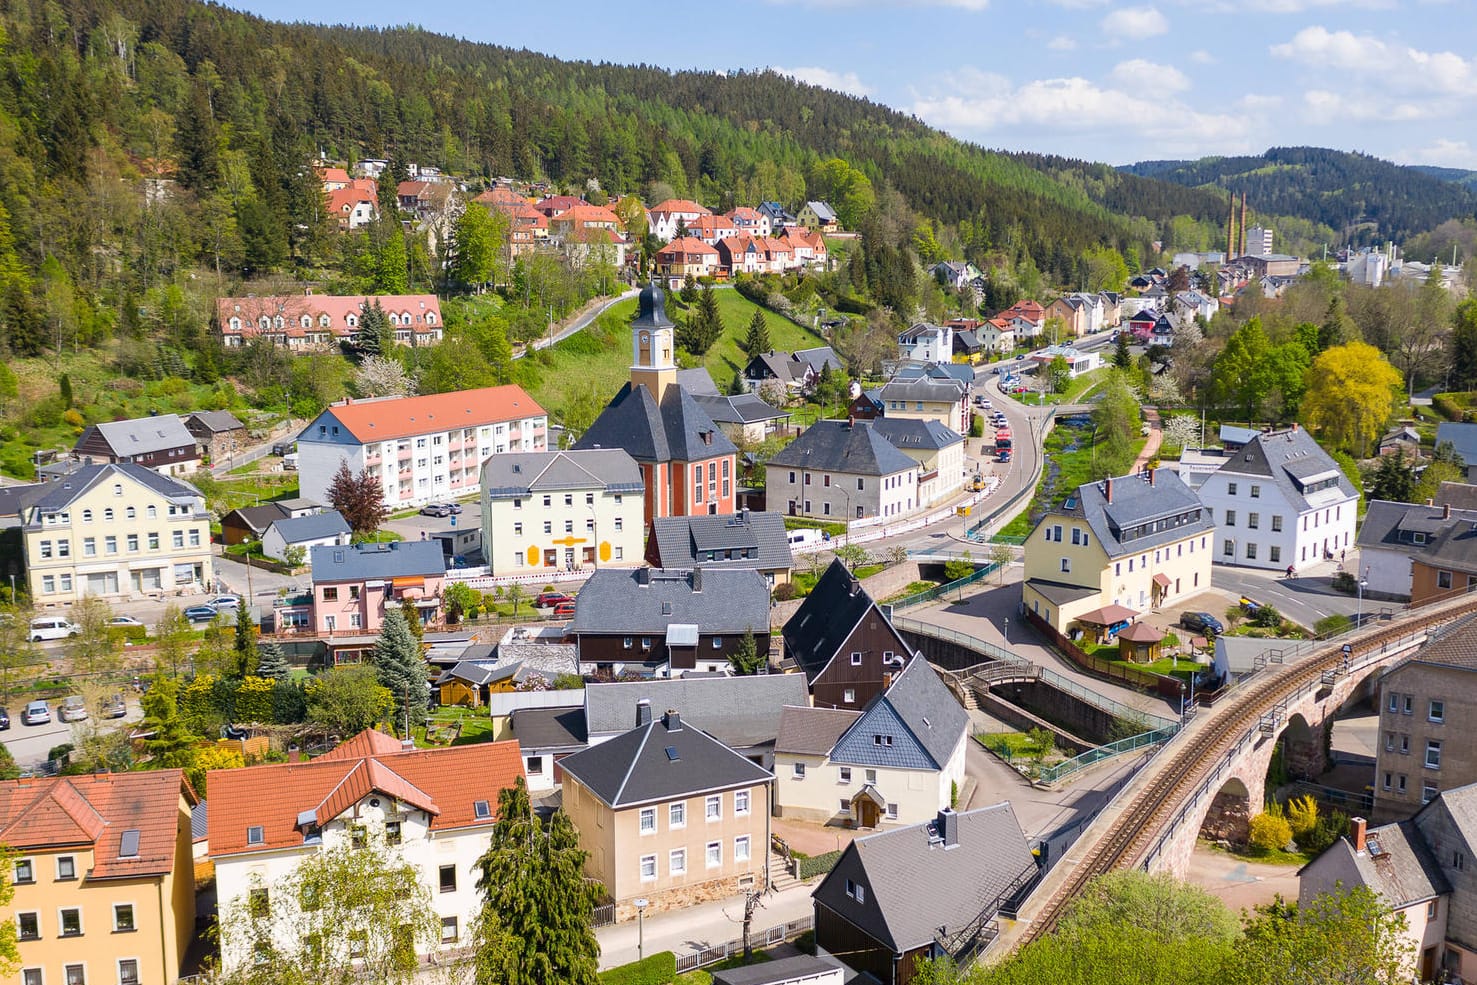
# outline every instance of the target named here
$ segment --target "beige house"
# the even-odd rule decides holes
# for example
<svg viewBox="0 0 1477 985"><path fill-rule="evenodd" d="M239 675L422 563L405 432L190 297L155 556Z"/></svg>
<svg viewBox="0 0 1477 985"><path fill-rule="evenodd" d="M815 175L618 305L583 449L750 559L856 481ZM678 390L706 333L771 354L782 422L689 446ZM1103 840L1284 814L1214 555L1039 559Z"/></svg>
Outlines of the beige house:
<svg viewBox="0 0 1477 985"><path fill-rule="evenodd" d="M1444 790L1477 782L1477 749L1461 729L1477 715L1477 617L1469 617L1443 630L1408 658L1397 664L1380 677L1380 731L1376 753L1373 817L1377 822L1396 821L1410 816Z"/></svg>
<svg viewBox="0 0 1477 985"><path fill-rule="evenodd" d="M968 431L968 385L957 379L942 380L929 377L918 377L907 379L894 379L879 389L877 395L883 406L882 416L892 419L930 420L939 422L949 429L962 434Z"/></svg>
<svg viewBox="0 0 1477 985"><path fill-rule="evenodd" d="M965 747L969 729L968 715L925 660L913 659L897 671L886 691L863 711L806 707L784 707L775 752L775 796L777 816L873 829L884 823L918 824L951 807L964 778Z"/></svg>
<svg viewBox="0 0 1477 985"><path fill-rule="evenodd" d="M23 512L21 522L30 591L38 605L70 604L85 596L123 598L137 598L206 590L212 582L212 557L208 514L202 494L188 483L133 463L84 466L55 483Z"/></svg>
<svg viewBox="0 0 1477 985"><path fill-rule="evenodd" d="M924 507L949 499L963 487L966 473L964 436L935 420L899 418L889 416L873 420L872 428L920 466L917 481L917 505Z"/></svg>
<svg viewBox="0 0 1477 985"><path fill-rule="evenodd" d="M15 780L0 783L0 842L14 853L6 862L15 893L7 918L16 922L20 962L19 976L8 979L26 985L138 985L175 982L194 932L195 890L191 843L191 809L197 801L179 769L145 772Z"/></svg>
<svg viewBox="0 0 1477 985"><path fill-rule="evenodd" d="M640 565L642 558L644 485L639 466L624 449L599 449L508 453L490 455L482 465L481 500L483 552L494 576L540 573L562 568Z"/></svg>
<svg viewBox="0 0 1477 985"><path fill-rule="evenodd" d="M1139 475L1119 477L1082 485L1058 509L1048 512L1030 534L1024 546L1025 572L1022 603L1030 613L1063 634L1105 640L1140 613L1182 600L1210 586L1214 525L1195 492L1169 470L1151 469Z"/></svg>
<svg viewBox="0 0 1477 985"><path fill-rule="evenodd" d="M653 720L650 703L643 700L633 708L636 728L560 760L564 776L563 806L579 833L589 876L600 881L617 906L617 920L635 916L634 899L648 899L647 912L675 909L736 894L747 888L767 889L771 773L701 730L701 723L684 723L675 710Z"/></svg>

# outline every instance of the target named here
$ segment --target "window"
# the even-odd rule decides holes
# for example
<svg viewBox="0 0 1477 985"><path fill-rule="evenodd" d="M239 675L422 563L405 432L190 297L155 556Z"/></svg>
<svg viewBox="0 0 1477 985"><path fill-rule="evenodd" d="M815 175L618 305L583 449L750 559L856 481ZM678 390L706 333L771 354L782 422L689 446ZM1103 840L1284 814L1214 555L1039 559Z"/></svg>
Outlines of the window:
<svg viewBox="0 0 1477 985"><path fill-rule="evenodd" d="M338 601L338 588L336 587L325 587L323 590L323 600L326 602Z"/></svg>
<svg viewBox="0 0 1477 985"><path fill-rule="evenodd" d="M439 867L439 886L440 892L444 893L455 892L457 888L457 874L455 865L444 865Z"/></svg>
<svg viewBox="0 0 1477 985"><path fill-rule="evenodd" d="M114 509L108 508L103 511L103 520L107 523L112 523L115 519Z"/></svg>
<svg viewBox="0 0 1477 985"><path fill-rule="evenodd" d="M1452 573L1449 571L1437 571L1437 586L1441 589L1450 589L1452 586Z"/></svg>
<svg viewBox="0 0 1477 985"><path fill-rule="evenodd" d="M1389 693L1388 707L1388 711L1393 714L1398 714L1399 708L1399 695L1394 692Z"/></svg>
<svg viewBox="0 0 1477 985"><path fill-rule="evenodd" d="M1280 562L1281 552L1280 547L1276 545L1269 546L1269 560L1272 562Z"/></svg>
<svg viewBox="0 0 1477 985"><path fill-rule="evenodd" d="M1436 797L1439 791L1436 784L1429 782L1424 782L1422 789L1422 797L1421 802L1423 805L1428 803Z"/></svg>
<svg viewBox="0 0 1477 985"><path fill-rule="evenodd" d="M1250 494L1251 498L1260 498L1260 485L1253 484L1250 488Z"/></svg>
<svg viewBox="0 0 1477 985"><path fill-rule="evenodd" d="M1413 710L1413 695L1402 695L1403 702L1402 709L1403 714L1408 716L1412 714Z"/></svg>
<svg viewBox="0 0 1477 985"><path fill-rule="evenodd" d="M110 555L118 553L117 540L117 536L106 536L104 548L106 554Z"/></svg>
<svg viewBox="0 0 1477 985"><path fill-rule="evenodd" d="M734 845L734 860L738 862L748 861L750 857L750 836L744 835L735 838Z"/></svg>
<svg viewBox="0 0 1477 985"><path fill-rule="evenodd" d="M848 879L845 885L845 891L847 896L854 899L858 902L864 902L866 897L865 886L852 880Z"/></svg>
<svg viewBox="0 0 1477 985"><path fill-rule="evenodd" d="M1402 755L1408 755L1410 750L1410 737L1407 733L1400 736L1400 751Z"/></svg>
<svg viewBox="0 0 1477 985"><path fill-rule="evenodd" d="M1060 559L1060 568L1061 572L1068 573L1071 571L1071 559L1064 557Z"/></svg>
<svg viewBox="0 0 1477 985"><path fill-rule="evenodd" d="M138 552L140 548L140 537L136 534L129 534L126 539L126 547L128 552L133 553Z"/></svg>
<svg viewBox="0 0 1477 985"><path fill-rule="evenodd" d="M1393 751L1394 749L1395 737L1393 732L1385 732L1385 747L1386 751Z"/></svg>
<svg viewBox="0 0 1477 985"><path fill-rule="evenodd" d="M838 812L843 815L850 814L851 808L851 804L849 799L844 797L839 800Z"/></svg>
<svg viewBox="0 0 1477 985"><path fill-rule="evenodd" d="M97 552L96 545L96 539L93 537L85 537L83 540L83 555L89 557L96 556Z"/></svg>
<svg viewBox="0 0 1477 985"><path fill-rule="evenodd" d="M1283 519L1281 515L1273 515L1271 521L1271 528L1273 532L1281 532L1283 529Z"/></svg>
<svg viewBox="0 0 1477 985"><path fill-rule="evenodd" d="M1405 794L1407 787L1407 776L1404 774L1399 774L1396 778L1396 788L1398 793L1402 796Z"/></svg>
<svg viewBox="0 0 1477 985"><path fill-rule="evenodd" d="M56 859L57 873L56 877L58 881L74 880L76 877L75 858L72 856L61 856Z"/></svg>
<svg viewBox="0 0 1477 985"><path fill-rule="evenodd" d="M80 964L70 964L65 966L65 985L86 985L85 966Z"/></svg>
<svg viewBox="0 0 1477 985"><path fill-rule="evenodd" d="M1235 522L1236 514L1234 510L1227 510L1225 514L1225 526L1235 526Z"/></svg>
<svg viewBox="0 0 1477 985"><path fill-rule="evenodd" d="M705 854L705 861L706 867L711 868L717 867L721 865L721 842L716 841L707 843Z"/></svg>
<svg viewBox="0 0 1477 985"><path fill-rule="evenodd" d="M542 756L529 756L525 762L525 769L527 774L537 776L543 774L543 767Z"/></svg>
<svg viewBox="0 0 1477 985"><path fill-rule="evenodd" d="M1392 774L1386 771L1383 775L1382 786L1384 790L1389 791L1392 787Z"/></svg>
<svg viewBox="0 0 1477 985"><path fill-rule="evenodd" d="M640 857L640 878L643 882L655 880L657 875L657 863L655 854L648 854Z"/></svg>
<svg viewBox="0 0 1477 985"><path fill-rule="evenodd" d="M675 849L669 852L669 875L681 875L686 873L686 854L685 849Z"/></svg>
<svg viewBox="0 0 1477 985"><path fill-rule="evenodd" d="M877 770L873 768L865 769L864 778L866 783L872 784L876 784L877 780Z"/></svg>
<svg viewBox="0 0 1477 985"><path fill-rule="evenodd" d="M139 979L138 963L137 959L118 959L118 979L119 985L138 985Z"/></svg>
<svg viewBox="0 0 1477 985"><path fill-rule="evenodd" d="M1444 700L1430 700L1428 708L1428 721L1435 723L1444 723Z"/></svg>
<svg viewBox="0 0 1477 985"><path fill-rule="evenodd" d="M1248 519L1247 526L1251 529L1259 529L1259 513L1255 512L1248 513Z"/></svg>
<svg viewBox="0 0 1477 985"><path fill-rule="evenodd" d="M172 532L172 544L175 549L182 549L184 546L184 533L180 530L176 530Z"/></svg>
<svg viewBox="0 0 1477 985"><path fill-rule="evenodd" d="M796 780L804 780L806 772L806 764L801 762L797 762L792 765L792 777Z"/></svg>
<svg viewBox="0 0 1477 985"><path fill-rule="evenodd" d="M852 769L848 766L843 766L838 768L838 782L849 784L852 778Z"/></svg>
<svg viewBox="0 0 1477 985"><path fill-rule="evenodd" d="M1441 742L1437 740L1428 740L1426 745L1425 762L1425 766L1429 769L1439 769L1441 764Z"/></svg>
<svg viewBox="0 0 1477 985"><path fill-rule="evenodd" d="M706 798L705 805L705 817L707 821L712 821L721 819L721 795L711 795Z"/></svg>
<svg viewBox="0 0 1477 985"><path fill-rule="evenodd" d="M201 531L197 528L192 528L189 532L189 543L191 547L201 547Z"/></svg>
<svg viewBox="0 0 1477 985"><path fill-rule="evenodd" d="M160 540L158 532L152 532L147 535L147 548L151 551L157 551L160 546Z"/></svg>
<svg viewBox="0 0 1477 985"><path fill-rule="evenodd" d="M640 833L644 835L656 833L657 828L656 819L656 808L643 808L640 812Z"/></svg>
<svg viewBox="0 0 1477 985"><path fill-rule="evenodd" d="M27 968L22 970L22 985L43 985L43 974L41 968Z"/></svg>
<svg viewBox="0 0 1477 985"><path fill-rule="evenodd" d="M734 812L736 816L744 816L749 814L750 808L750 792L746 790L743 790L734 792Z"/></svg>
<svg viewBox="0 0 1477 985"><path fill-rule="evenodd" d="M48 540L43 540L38 543L40 557L44 559L48 559L52 557L52 542Z"/></svg>
<svg viewBox="0 0 1477 985"><path fill-rule="evenodd" d="M74 908L68 908L60 910L60 937L82 936L82 926L80 909Z"/></svg>
<svg viewBox="0 0 1477 985"><path fill-rule="evenodd" d="M1238 484L1235 482L1230 482L1228 485L1228 494L1233 496L1237 494Z"/></svg>
<svg viewBox="0 0 1477 985"><path fill-rule="evenodd" d="M1246 546L1246 555L1247 559L1253 560L1257 558L1257 545L1254 543L1248 543Z"/></svg>
<svg viewBox="0 0 1477 985"><path fill-rule="evenodd" d="M146 517L150 519L157 518L157 507L153 505L146 506Z"/></svg>
<svg viewBox="0 0 1477 985"><path fill-rule="evenodd" d="M17 927L18 937L20 941L36 940L40 939L40 932L39 915L35 912L17 913Z"/></svg>
<svg viewBox="0 0 1477 985"><path fill-rule="evenodd" d="M386 821L385 828L386 843L393 846L402 844L402 837L401 822L397 821Z"/></svg>
<svg viewBox="0 0 1477 985"><path fill-rule="evenodd" d="M55 577L50 575L46 575L42 577L42 588L44 594L51 594L56 591L55 584Z"/></svg>
<svg viewBox="0 0 1477 985"><path fill-rule="evenodd" d="M880 746L891 747L893 743L893 735L874 734L874 745Z"/></svg>
<svg viewBox="0 0 1477 985"><path fill-rule="evenodd" d="M685 827L685 802L676 802L669 805L669 828L681 828Z"/></svg>
<svg viewBox="0 0 1477 985"><path fill-rule="evenodd" d="M843 703L850 704L855 703L856 698L855 689L849 688L843 690Z"/></svg>
<svg viewBox="0 0 1477 985"><path fill-rule="evenodd" d="M888 819L896 819L898 815L898 804L889 802L886 806L885 814Z"/></svg>
<svg viewBox="0 0 1477 985"><path fill-rule="evenodd" d="M850 653L850 664L853 666L860 666L862 662L862 655L861 651L854 651Z"/></svg>

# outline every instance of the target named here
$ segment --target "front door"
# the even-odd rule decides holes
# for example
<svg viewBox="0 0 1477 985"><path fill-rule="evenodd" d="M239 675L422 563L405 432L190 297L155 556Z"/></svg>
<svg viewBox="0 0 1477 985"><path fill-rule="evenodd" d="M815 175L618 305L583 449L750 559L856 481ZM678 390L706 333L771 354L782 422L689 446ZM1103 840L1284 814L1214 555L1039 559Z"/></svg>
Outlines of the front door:
<svg viewBox="0 0 1477 985"><path fill-rule="evenodd" d="M875 828L878 824L880 817L880 810L876 803L867 797L857 798L856 807L856 813L858 820L858 826L864 828Z"/></svg>

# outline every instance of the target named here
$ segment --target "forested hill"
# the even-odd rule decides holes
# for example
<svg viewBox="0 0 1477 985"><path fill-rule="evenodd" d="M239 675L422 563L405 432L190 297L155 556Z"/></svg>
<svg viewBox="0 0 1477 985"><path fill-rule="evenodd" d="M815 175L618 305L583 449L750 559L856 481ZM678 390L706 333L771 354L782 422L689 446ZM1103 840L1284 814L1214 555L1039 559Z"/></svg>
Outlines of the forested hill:
<svg viewBox="0 0 1477 985"><path fill-rule="evenodd" d="M1329 226L1355 245L1405 240L1448 219L1470 217L1477 209L1477 195L1469 188L1413 168L1396 165L1365 154L1306 147L1273 148L1258 156L1204 158L1197 161L1146 161L1124 167L1127 173L1166 180L1196 188L1217 188L1237 194L1245 192L1252 208L1261 214L1298 215Z"/></svg>

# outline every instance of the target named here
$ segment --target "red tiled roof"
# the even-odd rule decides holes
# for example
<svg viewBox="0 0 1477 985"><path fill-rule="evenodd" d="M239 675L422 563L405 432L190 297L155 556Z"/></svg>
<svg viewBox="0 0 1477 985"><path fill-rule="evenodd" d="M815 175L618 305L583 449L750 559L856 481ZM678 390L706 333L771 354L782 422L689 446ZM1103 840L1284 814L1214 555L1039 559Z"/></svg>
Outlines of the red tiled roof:
<svg viewBox="0 0 1477 985"><path fill-rule="evenodd" d="M547 216L553 216L585 203L584 199L574 196L561 195L559 196L548 196L534 204L534 208Z"/></svg>
<svg viewBox="0 0 1477 985"><path fill-rule="evenodd" d="M344 187L327 192L329 211L337 215L349 212L360 203L366 202L372 205L377 201L375 194L351 187Z"/></svg>
<svg viewBox="0 0 1477 985"><path fill-rule="evenodd" d="M704 234L716 236L719 230L726 229L734 229L733 220L726 216L702 215L691 221L687 225L689 233L700 235Z"/></svg>
<svg viewBox="0 0 1477 985"><path fill-rule="evenodd" d="M341 814L374 791L429 812L432 831L491 824L493 819L476 817L475 801L486 801L495 810L498 792L524 774L517 741L500 741L445 749L377 752L354 758L325 756L310 762L268 765L212 772L208 841L212 857L300 846L305 833L297 821L309 812L318 826ZM382 741L362 734L344 745L364 749L384 747ZM247 845L247 828L262 826L265 840L259 845Z"/></svg>
<svg viewBox="0 0 1477 985"><path fill-rule="evenodd" d="M217 323L223 333L252 337L264 331L257 325L258 318L282 316L285 322L283 329L269 328L269 332L285 331L289 336L301 338L307 332L327 331L338 337L353 335L355 328L348 324L348 317L360 315L363 304L377 301L387 314L395 316L394 328L412 328L421 333L441 329L442 322L438 298L434 295L339 296L314 294L252 297L223 297L217 299ZM233 316L243 320L238 333L229 324ZM306 327L300 322L305 315L311 323ZM328 315L329 325L323 326L320 319Z"/></svg>
<svg viewBox="0 0 1477 985"><path fill-rule="evenodd" d="M179 769L142 772L19 780L0 783L0 843L23 851L74 846L93 846L95 864L88 878L148 877L166 874L174 869L176 838L181 820L180 799L182 791L189 805L197 801ZM139 831L138 855L119 858L121 837L126 830Z"/></svg>
<svg viewBox="0 0 1477 985"><path fill-rule="evenodd" d="M700 216L712 214L710 210L693 201L680 199L668 199L649 209L652 214L659 214L684 213L695 214Z"/></svg>
<svg viewBox="0 0 1477 985"><path fill-rule="evenodd" d="M335 405L326 410L360 442L391 440L436 431L476 426L542 416L546 413L520 386L512 384L464 391Z"/></svg>
<svg viewBox="0 0 1477 985"><path fill-rule="evenodd" d="M694 237L683 237L671 241L659 250L657 256L675 256L685 254L689 255L696 254L717 256L718 252L716 248Z"/></svg>
<svg viewBox="0 0 1477 985"><path fill-rule="evenodd" d="M319 762L324 761L355 760L368 756L389 755L403 751L402 741L376 729L367 729L315 760Z"/></svg>
<svg viewBox="0 0 1477 985"><path fill-rule="evenodd" d="M572 222L588 224L596 224L607 223L618 227L623 225L619 217L607 207L582 204L570 208L554 217L554 222L561 223L568 223Z"/></svg>
<svg viewBox="0 0 1477 985"><path fill-rule="evenodd" d="M525 206L532 205L530 201L514 192L510 188L499 186L483 192L474 198L473 201L498 207L509 206Z"/></svg>
<svg viewBox="0 0 1477 985"><path fill-rule="evenodd" d="M326 183L343 183L347 186L351 179L349 175L345 169L334 167L325 167L318 169L320 180Z"/></svg>
<svg viewBox="0 0 1477 985"><path fill-rule="evenodd" d="M759 222L763 218L762 214L756 209L748 207L736 207L726 214L730 219L735 220L742 219L749 222Z"/></svg>

